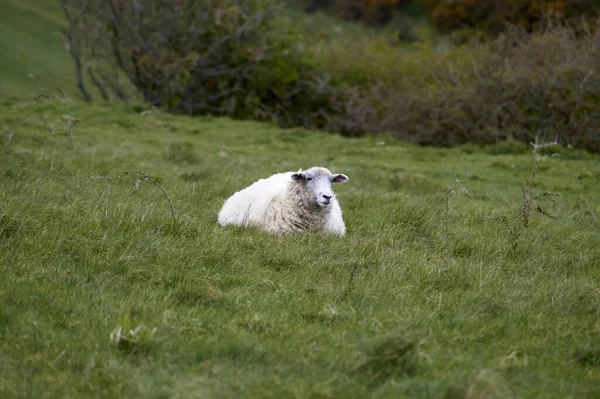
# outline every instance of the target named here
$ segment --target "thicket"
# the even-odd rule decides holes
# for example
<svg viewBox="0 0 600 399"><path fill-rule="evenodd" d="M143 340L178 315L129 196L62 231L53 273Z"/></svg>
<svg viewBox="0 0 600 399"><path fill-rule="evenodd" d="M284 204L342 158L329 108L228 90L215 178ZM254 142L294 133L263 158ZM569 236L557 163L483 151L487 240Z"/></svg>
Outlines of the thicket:
<svg viewBox="0 0 600 399"><path fill-rule="evenodd" d="M465 143L489 144L511 138L525 142L546 138L596 152L600 152L600 135L596 132L600 122L600 77L597 70L600 59L600 22L571 21L549 19L532 33L515 25L492 41L468 43L442 51L424 43L408 50L383 37L341 41L302 35L279 17L279 2L275 0L229 0L218 2L204 0L142 1L131 0L61 0L70 25L64 29L84 97L92 99L85 82L91 81L103 98L128 98L127 86L133 86L146 102L175 113L225 115L237 118L276 120L283 126L299 126L350 135L385 132L412 142L431 145L451 145Z"/></svg>
<svg viewBox="0 0 600 399"><path fill-rule="evenodd" d="M600 60L600 22L587 23L581 20L570 23L549 20L543 28L531 34L519 27L513 27L491 42L469 44L441 52L428 48L418 50L402 59L387 56L379 50L364 50L382 59L379 67L396 73L377 73L387 80L366 85L360 98L362 106L358 107L373 116L366 122L372 131L392 132L397 137L421 144L450 145L465 143L491 144L510 138L526 143L533 142L537 139L555 140L594 152L600 151L600 136L597 127L600 122L600 75L597 70ZM360 62L364 55L343 54L356 61L345 60L336 65L353 65L339 74L347 73L355 80L359 69L373 82L375 77L366 62Z"/></svg>
<svg viewBox="0 0 600 399"><path fill-rule="evenodd" d="M127 92L127 83L131 83L147 103L175 113L228 115L236 118L277 119L283 124L338 130L328 120L329 116L341 114L342 92L326 84L326 75L304 61L294 45L298 38L291 27L287 26L278 18L281 2L276 0L229 0L219 1L195 0L151 1L141 2L134 0L62 0L62 6L69 24L64 30L70 52L74 60L79 86L86 100L92 101L91 91L86 88L86 81L91 82L104 99L117 98L128 100L133 94Z"/></svg>

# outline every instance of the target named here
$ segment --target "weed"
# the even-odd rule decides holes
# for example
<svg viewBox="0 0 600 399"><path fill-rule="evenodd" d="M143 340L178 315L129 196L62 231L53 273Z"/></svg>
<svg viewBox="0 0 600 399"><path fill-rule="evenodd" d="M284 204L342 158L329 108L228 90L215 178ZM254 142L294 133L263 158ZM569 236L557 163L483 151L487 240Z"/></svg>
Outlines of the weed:
<svg viewBox="0 0 600 399"><path fill-rule="evenodd" d="M447 270L448 264L450 261L451 255L450 251L449 236L450 236L449 227L450 196L457 193L462 194L469 194L468 189L463 186L456 176L455 177L454 186L447 190L445 194L445 219L444 242L444 263L443 270L444 274Z"/></svg>
<svg viewBox="0 0 600 399"><path fill-rule="evenodd" d="M499 365L501 369L508 371L509 370L518 367L526 367L528 363L528 356L521 351L513 351L508 355L502 358Z"/></svg>
<svg viewBox="0 0 600 399"><path fill-rule="evenodd" d="M142 171L138 170L130 170L123 172L122 177L133 174L136 174L142 177L136 178L135 183L135 187L138 188L142 181L149 181L159 188L165 197L169 205L171 212L172 219L176 224L177 220L176 212L169 197L167 193L161 185L151 176Z"/></svg>
<svg viewBox="0 0 600 399"><path fill-rule="evenodd" d="M349 276L348 282L347 282L346 286L347 288L344 297L346 297L351 294L353 287L355 276L358 270L362 265L358 262L356 262Z"/></svg>
<svg viewBox="0 0 600 399"><path fill-rule="evenodd" d="M584 204L585 206L585 211L591 216L595 223L597 223L597 218L595 214L591 208L590 205L585 197L580 197L582 198L578 199L577 204L579 207L583 207Z"/></svg>
<svg viewBox="0 0 600 399"><path fill-rule="evenodd" d="M116 327L109 335L109 340L112 345L129 353L146 352L151 348L153 338L158 328L155 327L151 329L142 324L138 324L135 320L137 317L137 312L131 310L123 316L121 324Z"/></svg>
<svg viewBox="0 0 600 399"><path fill-rule="evenodd" d="M332 320L338 317L340 317L340 314L336 306L332 304L326 304L322 310L318 312L318 316L324 320Z"/></svg>
<svg viewBox="0 0 600 399"><path fill-rule="evenodd" d="M65 122L66 124L66 128L65 135L68 137L69 141L69 148L73 148L73 144L74 140L73 135L73 130L74 126L78 124L80 120L69 115L63 115L62 118Z"/></svg>
<svg viewBox="0 0 600 399"><path fill-rule="evenodd" d="M65 123L65 130L59 133L55 130L54 125L48 122L44 115L44 125L47 131L53 135L54 139L54 146L51 159L50 170L54 170L55 158L58 148L59 143L58 136L65 136L67 139L66 149L73 149L74 145L73 129L80 121L80 120L69 115L64 114L66 115L62 115L62 119Z"/></svg>
<svg viewBox="0 0 600 399"><path fill-rule="evenodd" d="M555 217L544 210L537 202L542 199L549 199L556 205L553 198L561 195L550 191L539 192L535 190L535 179L537 175L540 163L548 157L538 154L539 149L551 147L559 144L554 142L543 144L531 143L532 147L532 165L530 175L526 181L521 187L523 201L519 214L511 220L505 215L500 216L488 217L487 219L501 223L506 231L509 242L509 251L516 251L520 239L525 229L529 227L529 222L531 217L535 212L555 220Z"/></svg>
<svg viewBox="0 0 600 399"><path fill-rule="evenodd" d="M120 175L120 180L129 175L139 175L134 182L135 189L139 189L140 185L143 181L148 181L155 185L162 193L166 199L168 203L171 212L171 216L174 223L177 223L177 216L176 211L173 205L171 200L166 191L153 177L144 172L140 170L127 170ZM104 218L108 217L108 205L109 205L111 189L113 186L112 184L108 184L108 189L104 207ZM112 182L116 180L114 177L108 176L92 176L91 179L97 179Z"/></svg>

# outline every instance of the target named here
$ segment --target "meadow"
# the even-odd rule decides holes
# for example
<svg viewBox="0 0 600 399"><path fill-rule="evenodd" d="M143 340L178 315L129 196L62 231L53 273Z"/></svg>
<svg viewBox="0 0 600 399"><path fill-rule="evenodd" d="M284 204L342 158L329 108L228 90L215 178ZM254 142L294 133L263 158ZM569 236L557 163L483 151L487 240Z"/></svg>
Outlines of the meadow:
<svg viewBox="0 0 600 399"><path fill-rule="evenodd" d="M83 104L74 97L69 60L62 52L30 79L17 59L3 59L0 107L0 397L362 398L597 398L600 381L600 166L599 157L566 147L542 148L536 158L529 147L510 141L487 147L468 145L451 148L416 147L386 136L350 138L296 128L283 130L274 124L216 118L173 116L143 105ZM343 239L314 233L276 239L252 229L220 228L215 221L222 202L233 192L270 173L319 165L349 176L349 183L335 187L349 232ZM54 9L28 11L10 1L14 15L0 24L2 31L26 29L15 21L31 19L40 31L49 32ZM48 48L44 37L29 34L31 48ZM528 196L528 224L523 223L524 195ZM30 53L27 60L44 60L44 52ZM127 171L142 171L156 181L168 196L142 174ZM11 47L4 34L0 49Z"/></svg>

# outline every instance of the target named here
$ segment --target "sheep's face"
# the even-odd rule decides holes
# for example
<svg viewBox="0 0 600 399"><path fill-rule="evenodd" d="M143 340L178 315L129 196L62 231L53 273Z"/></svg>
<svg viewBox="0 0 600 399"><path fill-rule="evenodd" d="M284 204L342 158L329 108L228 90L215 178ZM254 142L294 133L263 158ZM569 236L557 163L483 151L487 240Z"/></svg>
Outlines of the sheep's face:
<svg viewBox="0 0 600 399"><path fill-rule="evenodd" d="M332 188L332 183L344 183L350 179L345 174L333 174L327 169L318 167L314 167L308 170L295 173L290 177L298 184L298 188L302 187L301 191L304 197L311 203L320 207L327 207L331 205L334 195Z"/></svg>

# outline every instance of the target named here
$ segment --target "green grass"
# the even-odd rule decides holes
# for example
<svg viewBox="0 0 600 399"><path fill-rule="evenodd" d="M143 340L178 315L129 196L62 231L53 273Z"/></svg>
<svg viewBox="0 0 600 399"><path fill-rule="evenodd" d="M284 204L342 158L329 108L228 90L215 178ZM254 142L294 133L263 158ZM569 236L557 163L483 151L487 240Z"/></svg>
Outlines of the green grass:
<svg viewBox="0 0 600 399"><path fill-rule="evenodd" d="M517 215L522 203L521 186L530 174L532 158L525 148L512 142L485 149L469 146L453 149L418 148L385 137L352 139L298 129L282 130L273 125L206 117L190 119L153 112L142 115L143 107L52 102L16 109L41 87L60 86L76 100L72 66L57 28L62 18L56 2L7 0L0 5L0 128L0 393L0 397L311 397L318 398L459 397L596 398L600 371L600 223L600 158L566 149L540 165L536 189L561 192L556 205L540 204L557 219L535 215L513 252L501 225L485 218ZM350 176L350 182L336 187L349 232L342 240L314 233L277 239L257 231L218 227L215 218L223 202L233 192L270 173L320 165ZM147 172L165 188L178 214L175 225L163 193L147 181L135 187L135 176L118 177L131 168ZM450 197L448 256L445 251L445 194L458 176L471 194ZM80 119L69 137L64 114ZM118 326L129 340L115 338Z"/></svg>
<svg viewBox="0 0 600 399"><path fill-rule="evenodd" d="M521 205L521 187L531 171L531 155L512 143L491 149L468 147L453 149L417 148L386 138L351 139L298 129L282 130L272 125L205 117L191 119L156 113L142 115L140 107L38 104L20 112L12 107L25 101L4 99L0 107L0 126L14 131L13 140L3 145L0 160L0 397L329 397L333 398L394 397L595 397L600 376L600 254L599 250L600 158L572 151L542 163L537 181L538 189L561 192L557 207L545 206L557 219L534 217L515 251L511 253L501 226L485 217L517 214ZM337 188L349 234L341 239L313 233L279 239L256 231L218 227L215 217L224 200L235 191L274 172L304 168L319 164L350 176L350 182ZM445 193L457 175L472 194L450 197L450 259L444 256ZM176 209L179 223L174 224L164 195L148 181L135 188L135 177L119 178L123 170L142 169L164 186ZM110 340L112 331L123 325L123 334L142 324L146 327L133 342ZM62 115L79 118L70 142Z"/></svg>
<svg viewBox="0 0 600 399"><path fill-rule="evenodd" d="M3 0L0 5L0 51L3 55L0 59L0 95L4 96L19 95L25 95L37 89L40 84L49 87L60 87L66 90L69 95L76 95L74 67L69 55L65 48L65 42L62 34L59 29L63 24L64 19L60 9L60 1L54 0L45 2L37 0ZM37 82L28 75L32 75L40 81Z"/></svg>

